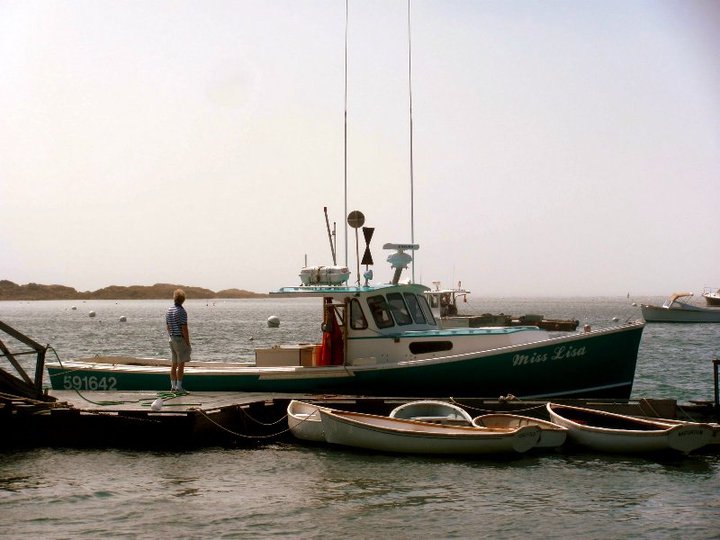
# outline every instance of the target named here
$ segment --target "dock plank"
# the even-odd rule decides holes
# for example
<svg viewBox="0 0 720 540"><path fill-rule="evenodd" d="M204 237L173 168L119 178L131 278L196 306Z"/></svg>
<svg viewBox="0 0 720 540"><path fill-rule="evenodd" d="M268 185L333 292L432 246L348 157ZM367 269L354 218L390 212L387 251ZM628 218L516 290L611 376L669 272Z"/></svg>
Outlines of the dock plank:
<svg viewBox="0 0 720 540"><path fill-rule="evenodd" d="M179 395L173 395L169 392L147 391L92 391L50 390L50 395L78 410L97 412L148 412L155 414L186 412L199 409L205 412L232 406L244 406L276 399L311 399L316 396L301 394L274 394L249 392L245 393L237 392L195 392ZM159 411L151 411L150 406L158 397L163 398L163 408Z"/></svg>

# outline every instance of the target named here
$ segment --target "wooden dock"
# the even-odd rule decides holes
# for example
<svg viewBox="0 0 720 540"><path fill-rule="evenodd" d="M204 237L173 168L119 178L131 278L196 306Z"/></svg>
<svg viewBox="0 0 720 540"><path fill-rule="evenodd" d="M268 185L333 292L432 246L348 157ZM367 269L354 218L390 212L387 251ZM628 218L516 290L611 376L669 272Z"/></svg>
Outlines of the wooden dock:
<svg viewBox="0 0 720 540"><path fill-rule="evenodd" d="M148 449L172 449L209 447L213 446L236 447L256 446L280 441L295 442L287 427L286 410L290 399L300 399L332 407L386 415L395 407L414 398L373 397L328 395L243 393L233 392L201 392L182 395L151 391L116 392L64 391L49 391L52 401L41 401L0 394L0 448L30 447L78 447ZM642 399L637 401L621 402L590 400L557 400L561 402L594 407L618 413L702 421L718 421L713 403L679 405L673 400ZM499 411L545 417L544 401L469 399L448 399L468 410L472 416Z"/></svg>

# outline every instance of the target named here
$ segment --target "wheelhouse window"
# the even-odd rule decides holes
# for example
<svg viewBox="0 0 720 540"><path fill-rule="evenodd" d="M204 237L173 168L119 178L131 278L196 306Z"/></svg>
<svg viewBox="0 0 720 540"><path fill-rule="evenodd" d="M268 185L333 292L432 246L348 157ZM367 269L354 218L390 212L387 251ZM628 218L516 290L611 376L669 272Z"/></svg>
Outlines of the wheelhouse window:
<svg viewBox="0 0 720 540"><path fill-rule="evenodd" d="M398 325L405 325L412 324L413 320L403 299L402 294L398 293L388 293L387 298L393 317Z"/></svg>
<svg viewBox="0 0 720 540"><path fill-rule="evenodd" d="M374 321L378 328L388 328L394 326L394 322L390 310L390 308L384 296L380 295L367 297L367 303L372 315Z"/></svg>
<svg viewBox="0 0 720 540"><path fill-rule="evenodd" d="M404 294L405 301L409 309L411 315L416 324L425 324L426 320L417 298L415 294L409 293Z"/></svg>
<svg viewBox="0 0 720 540"><path fill-rule="evenodd" d="M350 325L352 329L365 329L369 326L361 307L360 303L357 299L353 298L350 303Z"/></svg>
<svg viewBox="0 0 720 540"><path fill-rule="evenodd" d="M437 324L426 298L423 296L418 295L417 298L428 323L433 325Z"/></svg>

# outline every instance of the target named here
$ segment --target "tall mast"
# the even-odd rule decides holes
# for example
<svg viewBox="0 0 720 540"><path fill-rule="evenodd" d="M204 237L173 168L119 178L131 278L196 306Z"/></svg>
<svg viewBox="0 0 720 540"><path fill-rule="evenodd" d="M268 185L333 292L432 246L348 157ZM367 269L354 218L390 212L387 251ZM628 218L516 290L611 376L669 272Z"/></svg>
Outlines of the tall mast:
<svg viewBox="0 0 720 540"><path fill-rule="evenodd" d="M412 114L413 110L412 89L412 54L411 31L411 0L408 0L408 72L409 98L409 131L410 175L410 204L411 238L411 244L415 244L414 233L414 183L413 150L413 119ZM412 282L415 283L415 257L413 257L411 269Z"/></svg>
<svg viewBox="0 0 720 540"><path fill-rule="evenodd" d="M348 210L347 183L347 110L348 92L347 88L348 58L348 4L349 0L345 0L345 41L344 64L344 213L343 218L344 226L345 266L348 266L348 226L347 222Z"/></svg>

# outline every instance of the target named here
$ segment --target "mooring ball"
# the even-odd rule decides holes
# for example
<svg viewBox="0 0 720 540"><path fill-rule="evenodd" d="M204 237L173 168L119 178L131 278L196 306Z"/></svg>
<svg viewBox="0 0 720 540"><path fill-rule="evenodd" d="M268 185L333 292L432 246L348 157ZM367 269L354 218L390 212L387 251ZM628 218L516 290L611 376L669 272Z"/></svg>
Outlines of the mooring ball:
<svg viewBox="0 0 720 540"><path fill-rule="evenodd" d="M163 406L163 402L162 398L157 398L152 402L151 407L152 411L157 411L161 410Z"/></svg>
<svg viewBox="0 0 720 540"><path fill-rule="evenodd" d="M127 320L126 316L121 316L119 319L120 322L126 322Z"/></svg>
<svg viewBox="0 0 720 540"><path fill-rule="evenodd" d="M280 325L280 321L279 317L273 315L269 317L268 316L267 323L268 327L277 327Z"/></svg>
<svg viewBox="0 0 720 540"><path fill-rule="evenodd" d="M88 315L92 318L96 316L96 313L94 311L90 311Z"/></svg>

